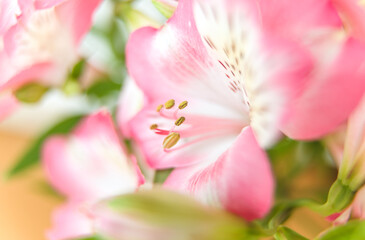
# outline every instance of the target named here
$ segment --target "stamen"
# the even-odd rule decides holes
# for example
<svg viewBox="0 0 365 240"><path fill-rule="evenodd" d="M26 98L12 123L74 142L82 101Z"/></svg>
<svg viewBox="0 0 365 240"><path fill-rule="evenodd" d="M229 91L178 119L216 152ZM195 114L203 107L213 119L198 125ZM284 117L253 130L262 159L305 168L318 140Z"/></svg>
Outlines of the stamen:
<svg viewBox="0 0 365 240"><path fill-rule="evenodd" d="M168 109L172 109L170 108L174 107L175 103L175 100L172 99L168 101L165 103L165 108Z"/></svg>
<svg viewBox="0 0 365 240"><path fill-rule="evenodd" d="M179 126L186 120L185 117L180 117L179 119L175 121L175 125L178 126Z"/></svg>
<svg viewBox="0 0 365 240"><path fill-rule="evenodd" d="M158 112L160 112L163 107L163 105L162 104L158 106L156 110Z"/></svg>
<svg viewBox="0 0 365 240"><path fill-rule="evenodd" d="M158 125L156 124L152 124L150 127L151 130L154 130L158 128Z"/></svg>
<svg viewBox="0 0 365 240"><path fill-rule="evenodd" d="M170 133L165 139L164 138L163 145L164 149L169 149L176 145L177 143L180 139L180 134L175 132Z"/></svg>
<svg viewBox="0 0 365 240"><path fill-rule="evenodd" d="M179 107L177 108L182 109L183 109L187 107L188 103L187 101L182 101L184 102L180 103Z"/></svg>

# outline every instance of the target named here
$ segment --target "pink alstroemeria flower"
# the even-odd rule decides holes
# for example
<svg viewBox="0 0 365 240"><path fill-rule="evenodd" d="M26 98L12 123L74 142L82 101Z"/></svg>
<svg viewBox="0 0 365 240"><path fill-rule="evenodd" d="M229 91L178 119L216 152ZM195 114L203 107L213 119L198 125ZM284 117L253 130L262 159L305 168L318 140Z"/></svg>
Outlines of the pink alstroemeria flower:
<svg viewBox="0 0 365 240"><path fill-rule="evenodd" d="M175 15L160 29L142 28L131 35L127 48L127 64L132 77L147 96L149 104L131 121L131 132L141 147L149 164L156 169L175 168L165 183L166 187L192 194L203 202L218 205L249 220L263 217L271 207L274 184L269 162L263 149L272 146L280 137L282 131L292 138L309 139L317 138L330 131L346 119L364 92L365 82L360 79L365 75L359 68L364 62L365 47L354 39L337 38L338 33L341 29L341 21L327 0L280 1L226 0L180 0Z"/></svg>
<svg viewBox="0 0 365 240"><path fill-rule="evenodd" d="M103 199L126 193L133 192L145 181L133 156L129 156L120 141L116 132L110 115L106 111L101 111L84 119L74 131L72 135L68 137L61 136L48 139L43 149L43 162L48 178L54 187L68 198L69 203L58 210L54 215L54 228L47 234L51 240L68 238L80 236L92 233L91 228L92 221L82 212L82 208L86 208L90 204ZM75 228L72 223L75 219ZM66 224L64 219L68 219ZM79 228L78 225L83 226Z"/></svg>
<svg viewBox="0 0 365 240"><path fill-rule="evenodd" d="M93 12L102 0L91 0L87 1L79 0L54 0L50 1L40 0L19 0L21 14L17 19L16 24L9 29L4 35L4 45L0 55L2 75L0 78L0 90L7 89L15 89L27 82L32 81L38 81L50 86L58 86L63 83L69 72L78 59L78 47L83 37L88 31L91 25Z"/></svg>

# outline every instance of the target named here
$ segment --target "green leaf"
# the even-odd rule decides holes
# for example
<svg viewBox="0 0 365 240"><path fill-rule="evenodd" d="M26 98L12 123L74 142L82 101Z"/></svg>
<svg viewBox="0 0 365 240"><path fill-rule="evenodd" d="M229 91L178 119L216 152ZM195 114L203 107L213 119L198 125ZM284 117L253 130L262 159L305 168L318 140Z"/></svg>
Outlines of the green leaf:
<svg viewBox="0 0 365 240"><path fill-rule="evenodd" d="M278 240L308 240L308 239L304 237L292 230L284 226L279 226L275 235L274 236L275 239Z"/></svg>
<svg viewBox="0 0 365 240"><path fill-rule="evenodd" d="M87 91L86 94L90 97L94 97L99 99L104 98L110 95L115 92L119 92L121 88L121 84L108 80L101 80L92 85Z"/></svg>
<svg viewBox="0 0 365 240"><path fill-rule="evenodd" d="M19 89L14 92L14 94L19 101L26 103L35 103L39 101L49 89L49 88L38 83L30 83L23 86Z"/></svg>
<svg viewBox="0 0 365 240"><path fill-rule="evenodd" d="M99 224L105 228L98 229L102 235L109 236L109 229L108 224L112 224L110 226L126 228L132 234L137 230L140 236L144 235L146 237L141 239L154 239L153 234L157 233L164 234L165 239L180 239L219 240L233 239L237 240L259 239L255 232L251 234L247 223L241 219L230 214L220 209L205 206L197 202L190 197L166 190L158 189L140 191L133 194L124 195L111 199L107 200L96 207L92 212L101 222L106 224Z"/></svg>
<svg viewBox="0 0 365 240"><path fill-rule="evenodd" d="M75 64L70 74L70 77L76 79L77 79L82 75L85 68L86 61L85 59L81 59L80 61Z"/></svg>
<svg viewBox="0 0 365 240"><path fill-rule="evenodd" d="M365 221L351 221L344 225L338 226L331 229L327 231L327 232L316 238L316 240L358 240L365 239Z"/></svg>
<svg viewBox="0 0 365 240"><path fill-rule="evenodd" d="M60 122L52 127L38 138L33 144L16 162L10 169L6 174L6 178L11 178L20 174L39 163L41 156L41 152L42 146L44 142L49 136L57 134L62 134L69 133L75 126L85 115L77 115L79 116L74 116L66 119Z"/></svg>

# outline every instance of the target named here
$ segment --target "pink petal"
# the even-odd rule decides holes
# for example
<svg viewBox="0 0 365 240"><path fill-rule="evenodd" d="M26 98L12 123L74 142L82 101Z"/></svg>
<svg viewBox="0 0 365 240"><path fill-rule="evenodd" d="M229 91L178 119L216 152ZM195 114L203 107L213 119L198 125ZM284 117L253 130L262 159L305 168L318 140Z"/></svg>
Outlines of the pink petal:
<svg viewBox="0 0 365 240"><path fill-rule="evenodd" d="M192 11L192 5L190 0L183 0L179 2L177 9L166 25L159 30L149 27L142 28L136 31L131 35L127 45L127 65L130 74L140 88L144 91L148 98L153 100L162 96L171 95L171 89L174 89L174 97L182 92L186 93L187 90L179 87L192 79L202 76L207 65L207 53L195 26ZM179 71L175 68L180 65ZM148 81L145 79L148 75Z"/></svg>
<svg viewBox="0 0 365 240"><path fill-rule="evenodd" d="M332 1L334 5L338 10L341 15L344 19L345 21L345 25L350 32L353 36L360 39L365 40L365 10L359 6L359 5L358 1L354 0L332 0Z"/></svg>
<svg viewBox="0 0 365 240"><path fill-rule="evenodd" d="M266 30L270 32L274 32L277 34L291 38L293 37L306 38L311 31L317 31L320 29L324 30L326 29L337 28L341 26L341 21L337 13L329 0L303 0L299 1L283 0L271 1L259 0L259 7L260 7L263 25Z"/></svg>
<svg viewBox="0 0 365 240"><path fill-rule="evenodd" d="M75 44L78 45L80 41L85 35L89 30L92 24L92 17L94 12L102 0L87 0L89 1L81 0L69 0L64 3L56 7L56 10L62 23L67 26L72 30L74 38Z"/></svg>
<svg viewBox="0 0 365 240"><path fill-rule="evenodd" d="M134 158L129 158L120 143L114 128L111 117L108 113L102 111L84 119L77 127L74 132L68 139L64 137L53 137L47 140L43 149L43 161L48 176L53 185L62 193L71 198L79 201L84 200L88 200L92 201L128 192L133 192L144 180L141 174Z"/></svg>
<svg viewBox="0 0 365 240"><path fill-rule="evenodd" d="M64 2L68 1L66 0L35 0L34 2L34 6L38 9L43 9L53 7L63 3Z"/></svg>
<svg viewBox="0 0 365 240"><path fill-rule="evenodd" d="M300 95L302 90L306 83L307 77L313 66L313 61L309 51L296 42L273 33L263 27L260 18L261 13L258 5L250 1L237 1L199 0L194 9L197 27L200 34L213 58L216 58L227 75L211 81L217 82L222 81L230 82L234 84L238 83L239 89L243 88L243 102L249 102L250 123L261 146L265 148L272 146L280 136L279 126L283 116L291 102ZM278 8L286 8L285 3L280 3L285 6L274 6Z"/></svg>
<svg viewBox="0 0 365 240"><path fill-rule="evenodd" d="M47 239L52 240L61 240L75 238L89 235L93 233L92 225L92 221L86 214L81 211L81 205L74 203L68 203L56 210L53 214L53 225L52 229L47 231Z"/></svg>
<svg viewBox="0 0 365 240"><path fill-rule="evenodd" d="M294 101L292 106L288 111L287 119L283 123L282 128L283 132L292 138L306 140L318 138L332 131L348 118L349 115L359 102L365 90L365 70L364 66L365 62L365 45L353 39L349 39L346 43L335 61L331 63L324 69L319 70L321 74L314 75L304 93L298 101Z"/></svg>
<svg viewBox="0 0 365 240"><path fill-rule="evenodd" d="M348 121L347 128L347 134L345 139L344 137L345 144L343 156L343 160L345 161L348 168L353 167L357 161L364 161L361 156L364 154L360 151L364 151L365 147L365 113L364 115L365 109L365 93L362 99L355 109L352 113Z"/></svg>
<svg viewBox="0 0 365 240"><path fill-rule="evenodd" d="M0 3L0 36L2 36L11 26L15 25L17 21L17 17L20 13L20 9L17 3L17 1L13 0L2 0Z"/></svg>
<svg viewBox="0 0 365 240"><path fill-rule="evenodd" d="M205 203L212 204L221 205L226 209L248 220L252 220L263 217L269 210L271 206L273 198L274 181L271 171L269 162L265 153L259 146L254 136L251 128L247 127L242 132L231 147L216 161L212 163L198 165L174 170L165 183L165 186L171 189L189 193Z"/></svg>
<svg viewBox="0 0 365 240"><path fill-rule="evenodd" d="M365 189L363 186L357 193L354 200L353 205L352 203L354 217L361 219L365 219Z"/></svg>
<svg viewBox="0 0 365 240"><path fill-rule="evenodd" d="M124 86L120 98L118 106L118 110L117 114L118 124L122 132L123 136L127 137L131 137L130 128L129 123L134 116L141 110L144 104L145 99L142 91L138 87L132 79L128 78L124 81Z"/></svg>
<svg viewBox="0 0 365 240"><path fill-rule="evenodd" d="M0 85L0 90L11 89L16 89L27 83L32 82L40 82L49 76L49 75L54 69L54 65L49 62L46 62L42 63L36 64L16 73L12 72L8 74L15 74L14 75L8 79L1 79L1 76L0 78L2 83L4 84Z"/></svg>
<svg viewBox="0 0 365 240"><path fill-rule="evenodd" d="M327 220L332 222L334 224L332 225L337 225L346 224L350 217L352 209L352 205L341 212L337 213L331 215L326 218Z"/></svg>

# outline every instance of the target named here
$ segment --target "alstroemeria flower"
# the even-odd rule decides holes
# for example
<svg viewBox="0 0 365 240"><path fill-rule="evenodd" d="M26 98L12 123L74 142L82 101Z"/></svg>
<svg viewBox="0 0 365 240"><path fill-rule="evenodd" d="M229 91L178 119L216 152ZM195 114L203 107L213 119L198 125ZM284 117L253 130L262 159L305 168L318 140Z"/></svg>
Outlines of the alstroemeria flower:
<svg viewBox="0 0 365 240"><path fill-rule="evenodd" d="M32 81L38 81L50 86L58 86L63 83L69 72L78 59L78 46L81 40L90 28L93 13L101 0L92 0L88 1L78 0L58 0L46 1L20 0L19 5L22 13L18 18L16 24L7 31L4 36L4 47L0 55L2 75L0 78L0 90L7 89L14 89L27 82Z"/></svg>
<svg viewBox="0 0 365 240"><path fill-rule="evenodd" d="M344 121L355 106L364 90L365 84L361 79L365 74L359 68L364 62L365 47L353 39L336 38L342 23L327 0L280 1L222 0L180 0L175 14L161 29L143 28L132 34L127 47L127 64L132 77L147 96L149 103L131 122L133 136L139 143L150 165L155 168L176 168L166 181L165 185L176 190L188 192L204 202L219 205L249 220L264 216L271 206L274 184L269 162L263 148L272 146L281 135L280 129L292 138L311 139L319 137L332 130L340 123Z"/></svg>
<svg viewBox="0 0 365 240"><path fill-rule="evenodd" d="M73 218L74 217L85 225L85 221L86 217L80 217L80 209L88 204L92 204L102 199L126 193L133 192L145 181L133 156L129 156L121 143L115 130L113 124L111 117L107 112L102 111L88 117L80 123L71 136L67 137L61 136L48 139L43 149L43 162L48 178L54 187L68 198L70 206L64 207L55 213L55 219L67 217ZM75 232L70 231L69 224L64 224L60 221L56 220L54 229L50 232L51 236L54 232L62 232L62 228L68 228L64 230L71 233L68 237L73 237L78 236L81 231L86 228L79 229L79 231L75 228ZM91 226L91 219L88 224ZM50 239L60 239L55 237Z"/></svg>

